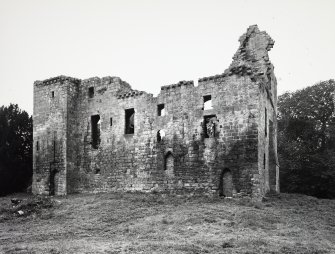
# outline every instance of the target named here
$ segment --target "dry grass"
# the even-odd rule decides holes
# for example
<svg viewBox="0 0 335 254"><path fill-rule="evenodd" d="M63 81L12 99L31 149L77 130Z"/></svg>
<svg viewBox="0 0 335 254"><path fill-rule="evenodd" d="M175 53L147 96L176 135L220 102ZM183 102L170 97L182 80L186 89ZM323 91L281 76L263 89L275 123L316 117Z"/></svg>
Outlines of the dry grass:
<svg viewBox="0 0 335 254"><path fill-rule="evenodd" d="M198 196L181 197L155 194L125 193L110 193L108 194L89 194L71 195L66 197L42 198L27 196L18 196L24 201L17 207L13 208L9 197L0 198L0 253L250 253L286 253L307 253L311 254L324 253L335 253L335 200L321 200L307 196L282 194L263 203L254 203L247 199L231 200ZM18 216L19 210L23 211L24 215Z"/></svg>

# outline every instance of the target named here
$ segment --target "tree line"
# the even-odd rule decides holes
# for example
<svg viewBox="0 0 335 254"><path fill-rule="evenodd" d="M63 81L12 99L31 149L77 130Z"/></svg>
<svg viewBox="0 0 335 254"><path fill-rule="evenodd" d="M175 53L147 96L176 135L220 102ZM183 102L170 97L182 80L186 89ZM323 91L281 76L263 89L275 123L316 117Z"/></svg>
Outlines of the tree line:
<svg viewBox="0 0 335 254"><path fill-rule="evenodd" d="M335 99L335 80L321 82L309 87L293 92L287 92L278 97L278 152L280 168L280 187L282 192L301 193L322 198L335 198L335 113L334 109ZM33 144L32 125L32 118L27 112L22 110L15 103L0 107L0 195L5 195L14 192L26 191L31 184L32 174L32 148Z"/></svg>
<svg viewBox="0 0 335 254"><path fill-rule="evenodd" d="M11 104L8 106L4 106L0 107L0 195L5 195L10 193L26 191L31 182L32 172L32 156L33 132L32 117L27 112L20 109L17 104Z"/></svg>
<svg viewBox="0 0 335 254"><path fill-rule="evenodd" d="M287 92L278 97L278 151L280 166L280 184L282 192L296 192L323 198L335 198L335 113L334 109L335 97L335 80L320 82L312 86L293 92Z"/></svg>

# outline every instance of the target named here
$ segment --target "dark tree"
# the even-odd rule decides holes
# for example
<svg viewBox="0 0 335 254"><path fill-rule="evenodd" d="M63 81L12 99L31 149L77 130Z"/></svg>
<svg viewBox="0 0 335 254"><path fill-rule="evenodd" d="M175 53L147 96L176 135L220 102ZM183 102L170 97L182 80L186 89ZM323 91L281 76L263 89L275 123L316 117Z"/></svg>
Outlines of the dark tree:
<svg viewBox="0 0 335 254"><path fill-rule="evenodd" d="M26 111L22 111L16 104L11 104L7 107L4 106L0 107L0 195L4 195L12 192L25 191L31 182L32 172L32 142L33 138L32 133L32 118Z"/></svg>
<svg viewBox="0 0 335 254"><path fill-rule="evenodd" d="M278 102L278 149L280 161L280 170L281 190L284 192L297 192L324 198L335 198L335 113L334 109L335 97L335 84L334 80L328 80L292 93L286 93L280 96Z"/></svg>

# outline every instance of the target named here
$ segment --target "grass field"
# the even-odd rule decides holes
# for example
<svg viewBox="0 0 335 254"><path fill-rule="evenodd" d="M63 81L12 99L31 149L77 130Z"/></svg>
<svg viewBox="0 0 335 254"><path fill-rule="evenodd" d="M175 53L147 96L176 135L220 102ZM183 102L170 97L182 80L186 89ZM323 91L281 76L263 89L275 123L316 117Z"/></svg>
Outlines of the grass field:
<svg viewBox="0 0 335 254"><path fill-rule="evenodd" d="M104 194L84 194L61 197L47 198L24 195L16 195L0 198L0 253L189 253L295 253L335 253L335 200L323 200L301 195L282 194L268 199L262 203L254 203L247 199L224 199L217 197L193 196L184 197L156 194L126 193L106 193ZM14 196L23 200L18 206L12 207L11 200Z"/></svg>

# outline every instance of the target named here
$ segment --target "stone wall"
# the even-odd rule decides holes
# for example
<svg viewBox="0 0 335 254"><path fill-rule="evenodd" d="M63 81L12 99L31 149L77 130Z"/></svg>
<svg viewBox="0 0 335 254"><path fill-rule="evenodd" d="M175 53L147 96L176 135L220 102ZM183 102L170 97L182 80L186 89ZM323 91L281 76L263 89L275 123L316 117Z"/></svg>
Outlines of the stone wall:
<svg viewBox="0 0 335 254"><path fill-rule="evenodd" d="M79 80L62 76L40 82L35 82L34 87L34 112L33 121L34 125L33 168L34 172L33 177L33 184L32 188L34 193L48 194L51 192L50 187L50 177L53 177L53 192L60 195L67 193L66 185L67 165L67 155L68 125L69 109L71 106L69 102L76 93L76 86L78 88Z"/></svg>
<svg viewBox="0 0 335 254"><path fill-rule="evenodd" d="M229 175L232 195L249 195L260 197L270 190L279 190L276 150L276 81L267 53L273 45L272 39L264 32L260 32L256 26L251 26L240 39L240 47L234 57L231 66L222 74L199 79L198 86L194 86L193 81L182 81L176 84L163 86L157 97L142 91L133 90L129 84L116 77L94 78L79 80L63 76L48 80L35 82L34 99L34 193L50 193L50 174L52 167L56 167L55 187L55 194L128 190L133 191L203 192L221 194L230 193L225 185L225 175ZM44 145L37 151L37 142Z"/></svg>

